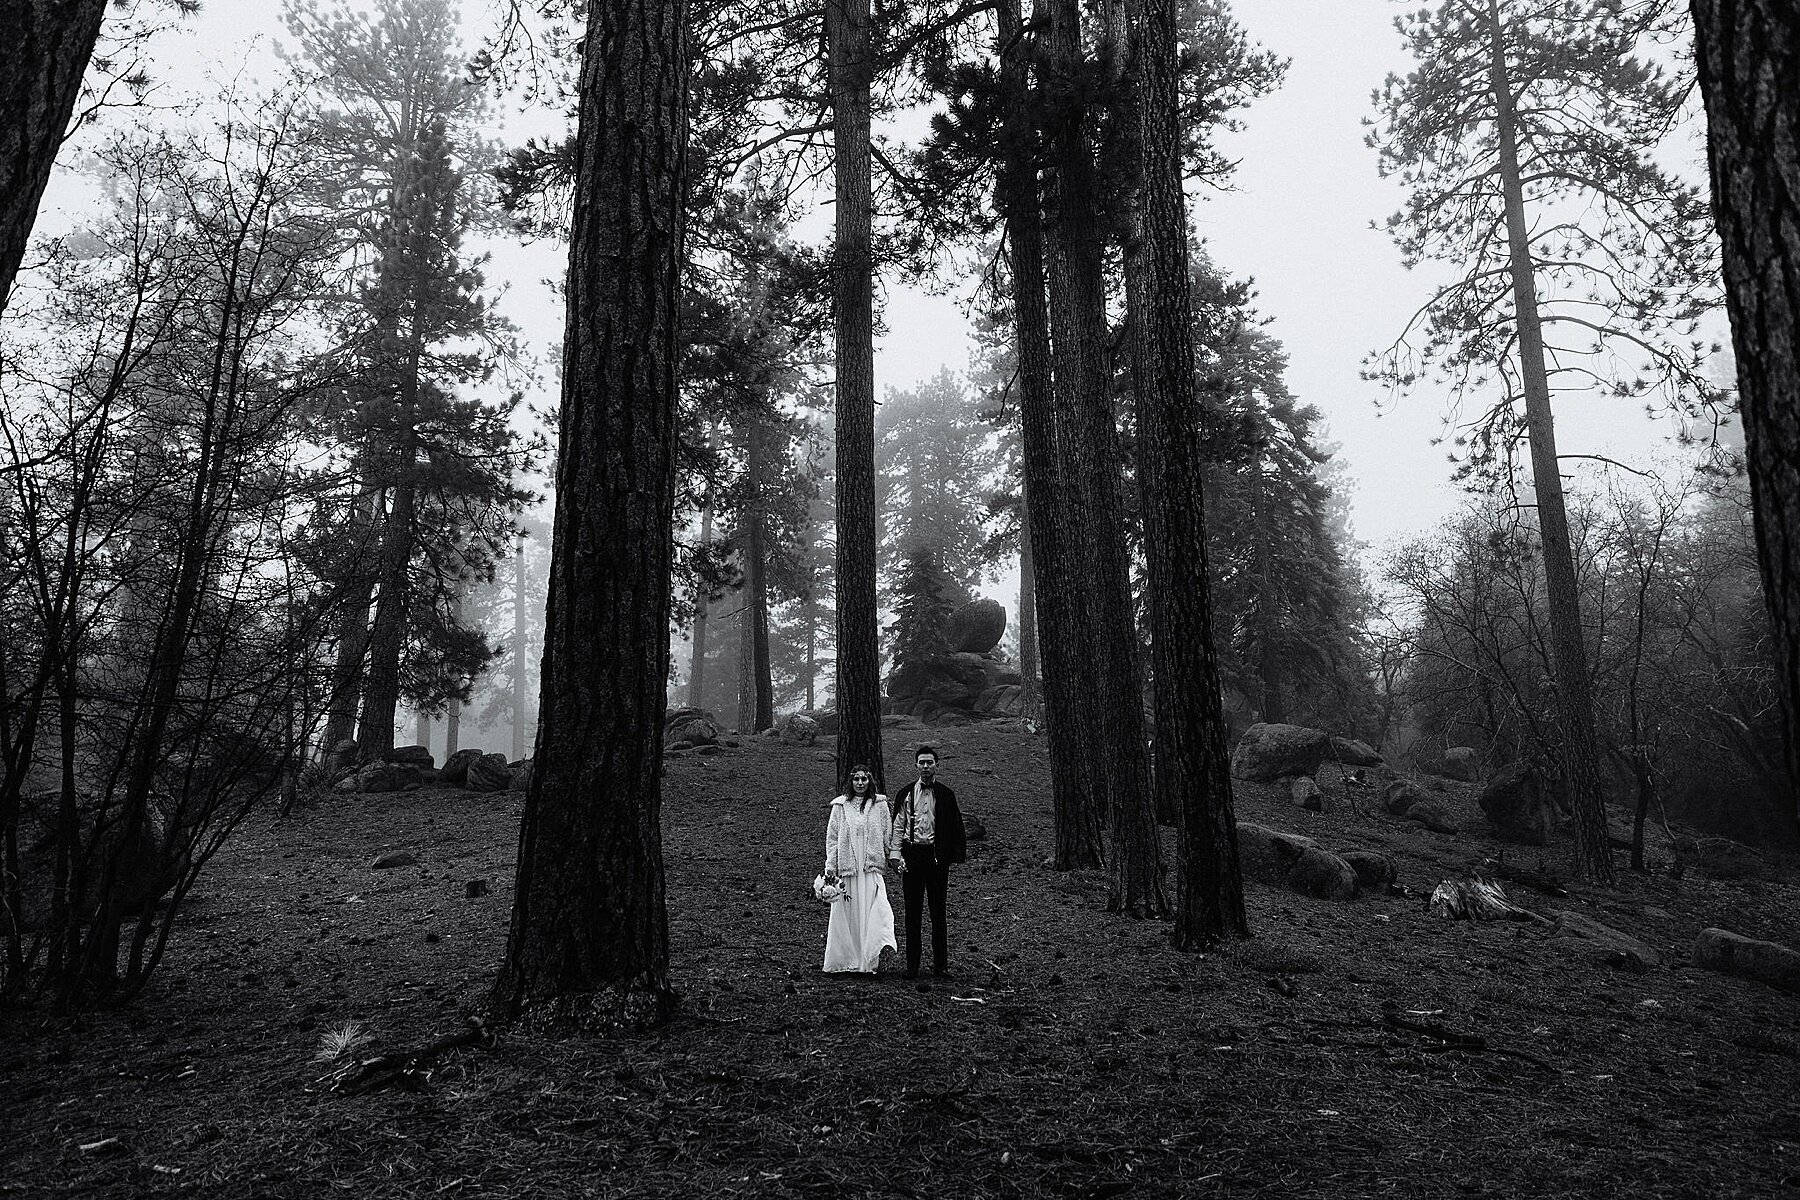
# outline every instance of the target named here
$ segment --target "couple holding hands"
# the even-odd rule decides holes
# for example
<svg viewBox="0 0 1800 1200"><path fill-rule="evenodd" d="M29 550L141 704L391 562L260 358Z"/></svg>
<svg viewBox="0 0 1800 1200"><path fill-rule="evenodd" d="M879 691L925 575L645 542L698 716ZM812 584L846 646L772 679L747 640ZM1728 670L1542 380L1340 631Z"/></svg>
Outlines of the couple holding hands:
<svg viewBox="0 0 1800 1200"><path fill-rule="evenodd" d="M932 746L920 746L914 754L919 777L901 789L891 805L887 796L876 793L873 774L864 764L851 768L849 793L833 799L825 840L825 867L820 895L833 896L823 966L826 972L875 973L883 949L896 949L893 913L886 891L884 869L891 863L902 877L906 918L906 978L917 977L921 958L921 920L926 900L930 900L934 975L947 976L946 899L949 865L966 860L965 828L954 791L936 778L937 754Z"/></svg>

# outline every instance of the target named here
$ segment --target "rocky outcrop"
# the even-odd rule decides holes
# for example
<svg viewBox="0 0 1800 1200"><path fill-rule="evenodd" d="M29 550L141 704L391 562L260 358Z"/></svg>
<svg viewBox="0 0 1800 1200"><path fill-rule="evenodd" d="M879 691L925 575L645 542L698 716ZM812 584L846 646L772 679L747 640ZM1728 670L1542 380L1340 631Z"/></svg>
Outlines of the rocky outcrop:
<svg viewBox="0 0 1800 1200"><path fill-rule="evenodd" d="M1006 608L991 600L974 600L954 610L945 629L948 653L898 664L888 677L884 711L889 714L910 716L929 724L964 724L977 719L1018 716L1023 713L1022 674L997 647L1006 623Z"/></svg>
<svg viewBox="0 0 1800 1200"><path fill-rule="evenodd" d="M423 786L420 770L411 764L382 762L378 761L363 764L335 785L335 790L341 793L382 793L415 790Z"/></svg>
<svg viewBox="0 0 1800 1200"><path fill-rule="evenodd" d="M1342 765L1353 767L1370 767L1378 765L1384 761L1382 755L1363 741L1333 735L1330 739L1330 756Z"/></svg>
<svg viewBox="0 0 1800 1200"><path fill-rule="evenodd" d="M1446 748L1442 756L1433 758L1429 757L1420 760L1418 769L1425 773L1461 782L1473 782L1480 777L1480 759L1477 750L1466 746Z"/></svg>
<svg viewBox="0 0 1800 1200"><path fill-rule="evenodd" d="M465 786L469 765L481 757L483 752L476 748L464 748L457 751L446 759L442 772L443 781L447 784L458 787Z"/></svg>
<svg viewBox="0 0 1800 1200"><path fill-rule="evenodd" d="M392 748L382 755L385 762L409 765L430 770L434 765L433 756L429 748L423 745L412 745Z"/></svg>
<svg viewBox="0 0 1800 1200"><path fill-rule="evenodd" d="M1517 762L1502 769L1483 789L1478 802L1498 838L1520 844L1538 846L1549 846L1557 817L1557 806L1543 773L1531 762Z"/></svg>
<svg viewBox="0 0 1800 1200"><path fill-rule="evenodd" d="M497 792L509 790L512 782L512 768L506 757L498 753L488 753L471 762L467 771L465 786L468 790L480 792Z"/></svg>
<svg viewBox="0 0 1800 1200"><path fill-rule="evenodd" d="M1446 806L1440 800L1428 799L1414 804L1404 813L1405 818L1420 823L1432 831L1444 834L1457 834L1459 826Z"/></svg>
<svg viewBox="0 0 1800 1200"><path fill-rule="evenodd" d="M1316 780L1309 776L1298 776L1291 779L1288 783L1290 794L1297 806L1305 810L1319 812L1325 811L1325 795Z"/></svg>
<svg viewBox="0 0 1800 1200"><path fill-rule="evenodd" d="M1426 791L1410 780L1397 779L1388 783L1383 790L1382 799L1383 807L1391 815L1406 816L1414 806L1428 801L1430 797Z"/></svg>
<svg viewBox="0 0 1800 1200"><path fill-rule="evenodd" d="M811 718L802 714L792 714L782 719L777 726L777 732L779 739L783 744L791 746L810 746L816 743L820 734L818 723Z"/></svg>
<svg viewBox="0 0 1800 1200"><path fill-rule="evenodd" d="M1247 730L1232 755L1232 774L1239 778L1255 781L1272 781L1287 776L1315 776L1329 746L1328 736L1320 730L1285 724L1258 723Z"/></svg>
<svg viewBox="0 0 1800 1200"><path fill-rule="evenodd" d="M976 599L956 609L948 619L945 632L946 641L952 653L966 652L984 655L999 644L1007 625L1007 609L1002 605L990 599Z"/></svg>
<svg viewBox="0 0 1800 1200"><path fill-rule="evenodd" d="M665 720L664 735L665 747L709 745L717 742L720 735L719 727L712 713L704 709L690 708L680 708L671 711Z"/></svg>

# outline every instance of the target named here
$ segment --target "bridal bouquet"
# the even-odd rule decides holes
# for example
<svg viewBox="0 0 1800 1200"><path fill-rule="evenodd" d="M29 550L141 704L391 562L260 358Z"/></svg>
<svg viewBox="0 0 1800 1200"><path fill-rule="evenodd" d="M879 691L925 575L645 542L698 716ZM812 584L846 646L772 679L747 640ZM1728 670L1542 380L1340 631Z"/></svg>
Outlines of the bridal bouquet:
<svg viewBox="0 0 1800 1200"><path fill-rule="evenodd" d="M827 903L841 899L847 895L847 890L841 881L834 879L828 879L824 874L815 877L812 887L814 896L819 900Z"/></svg>

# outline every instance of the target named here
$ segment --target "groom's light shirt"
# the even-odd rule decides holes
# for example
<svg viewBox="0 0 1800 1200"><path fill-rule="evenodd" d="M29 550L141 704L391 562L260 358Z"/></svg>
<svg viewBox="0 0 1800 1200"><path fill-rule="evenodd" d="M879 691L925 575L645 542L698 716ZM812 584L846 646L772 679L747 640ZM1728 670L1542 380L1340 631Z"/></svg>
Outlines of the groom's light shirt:
<svg viewBox="0 0 1800 1200"><path fill-rule="evenodd" d="M914 786L909 799L901 805L895 817L895 833L897 841L925 844L933 843L935 839L935 794L931 786L919 781Z"/></svg>

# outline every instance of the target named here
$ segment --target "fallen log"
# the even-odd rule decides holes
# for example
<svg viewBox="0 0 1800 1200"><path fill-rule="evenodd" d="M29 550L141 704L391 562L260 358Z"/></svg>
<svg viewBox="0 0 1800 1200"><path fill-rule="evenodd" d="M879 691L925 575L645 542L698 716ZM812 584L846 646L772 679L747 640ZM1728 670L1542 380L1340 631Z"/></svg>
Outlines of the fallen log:
<svg viewBox="0 0 1800 1200"><path fill-rule="evenodd" d="M429 1091L430 1068L437 1058L451 1050L465 1046L492 1047L496 1035L480 1016L470 1016L462 1030L409 1050L388 1053L373 1058L351 1061L328 1076L332 1090L349 1095L358 1095L389 1088L417 1092Z"/></svg>

